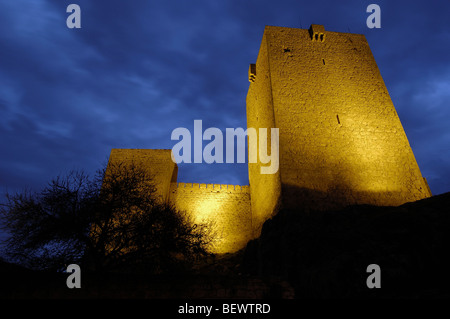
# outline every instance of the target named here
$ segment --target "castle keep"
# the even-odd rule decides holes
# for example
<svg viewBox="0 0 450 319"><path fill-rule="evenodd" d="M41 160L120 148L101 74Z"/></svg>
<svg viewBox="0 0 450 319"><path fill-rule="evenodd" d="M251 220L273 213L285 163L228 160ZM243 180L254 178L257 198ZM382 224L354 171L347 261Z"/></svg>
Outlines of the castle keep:
<svg viewBox="0 0 450 319"><path fill-rule="evenodd" d="M249 163L249 186L193 183L177 183L177 166L171 159L171 150L112 149L109 162L133 162L148 168L155 177L160 199L192 214L197 222L214 220L216 240L211 250L216 253L234 252L244 247L249 240L259 236L263 223L275 214L280 207L306 211L339 208L352 204L397 205L431 196L429 188L421 173L393 104L364 35L326 31L322 25L311 25L310 30L267 26L264 32L256 63L250 65L249 72L250 85L247 96L247 126L255 128L279 128L279 171L274 174L260 174L261 162Z"/></svg>

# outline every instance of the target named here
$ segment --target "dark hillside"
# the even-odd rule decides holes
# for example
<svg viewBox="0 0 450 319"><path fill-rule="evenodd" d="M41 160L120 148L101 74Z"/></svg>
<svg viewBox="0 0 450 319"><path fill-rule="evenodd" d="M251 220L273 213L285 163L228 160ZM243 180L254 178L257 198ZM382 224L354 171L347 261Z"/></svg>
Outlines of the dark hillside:
<svg viewBox="0 0 450 319"><path fill-rule="evenodd" d="M354 206L338 211L316 212L303 213L299 211L282 211L272 219L267 221L264 225L261 237L249 243L245 254L244 265L247 272L264 276L283 276L294 286L297 298L307 297L404 297L408 298L425 297L450 297L450 192L441 195L396 207ZM381 268L381 289L368 289L365 281L369 275L366 271L368 264L378 264Z"/></svg>

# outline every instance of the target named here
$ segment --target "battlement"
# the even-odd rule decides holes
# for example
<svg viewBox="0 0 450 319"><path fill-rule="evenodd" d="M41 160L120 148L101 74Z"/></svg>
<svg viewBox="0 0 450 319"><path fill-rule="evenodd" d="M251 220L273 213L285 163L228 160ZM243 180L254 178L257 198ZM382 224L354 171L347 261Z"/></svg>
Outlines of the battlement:
<svg viewBox="0 0 450 319"><path fill-rule="evenodd" d="M178 183L171 183L171 187L175 187L175 185L177 189L183 188L181 189L203 189L211 191L221 192L238 193L249 193L250 191L250 186L248 185L241 186L241 185L219 184L192 183L188 183L180 182Z"/></svg>
<svg viewBox="0 0 450 319"><path fill-rule="evenodd" d="M312 24L309 29L310 36L312 41L317 41L324 42L325 38L325 29L323 25L318 25Z"/></svg>

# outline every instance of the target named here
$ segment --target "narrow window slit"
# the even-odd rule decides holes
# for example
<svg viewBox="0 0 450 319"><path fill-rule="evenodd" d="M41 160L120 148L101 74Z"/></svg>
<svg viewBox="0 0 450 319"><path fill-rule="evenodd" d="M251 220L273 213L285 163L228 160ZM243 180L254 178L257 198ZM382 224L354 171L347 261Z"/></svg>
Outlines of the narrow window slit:
<svg viewBox="0 0 450 319"><path fill-rule="evenodd" d="M342 124L340 122L339 116L337 115L336 115L338 124Z"/></svg>

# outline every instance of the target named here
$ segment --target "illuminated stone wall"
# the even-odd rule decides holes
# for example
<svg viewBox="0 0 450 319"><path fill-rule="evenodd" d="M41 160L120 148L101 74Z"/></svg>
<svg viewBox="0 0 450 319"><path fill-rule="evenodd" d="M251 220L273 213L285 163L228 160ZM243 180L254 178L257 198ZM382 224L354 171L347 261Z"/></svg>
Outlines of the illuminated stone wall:
<svg viewBox="0 0 450 319"><path fill-rule="evenodd" d="M254 82L250 85L246 101L247 113L247 127L255 128L258 132L260 128L275 128L275 124L269 64L266 35L264 34L263 39L256 63L256 73L252 74L252 66L249 71L249 80ZM276 208L279 204L281 191L280 170L275 174L261 174L261 166L265 164L260 163L258 154L258 163L249 163L248 167L249 173L249 182L251 186L251 196L252 216L254 228L254 236L258 237L262 228L262 224L276 212ZM269 132L267 135L268 150L270 150L271 140Z"/></svg>
<svg viewBox="0 0 450 319"><path fill-rule="evenodd" d="M157 188L157 195L162 202L171 203L179 210L185 211L192 216L194 222L209 224L214 237L210 250L214 253L222 253L233 252L243 248L252 237L252 218L249 186L214 184L182 183L176 183L178 167L171 159L171 150L143 149L113 149L110 155L109 164L115 163L130 164L145 168L152 177Z"/></svg>
<svg viewBox="0 0 450 319"><path fill-rule="evenodd" d="M249 186L214 184L182 183L171 183L170 188L170 196L169 201L180 210L191 213L195 223L212 223L211 228L214 234L214 241L210 249L215 253L223 253L234 252L245 247L246 243L252 238L252 231L250 195Z"/></svg>
<svg viewBox="0 0 450 319"><path fill-rule="evenodd" d="M260 114L273 110L273 117L280 133L280 165L283 207L302 207L314 209L323 209L357 203L384 205L396 205L430 196L430 191L419 169L402 126L364 35L324 31L323 26L312 26L310 30L276 27L266 27L256 65L256 79L250 85L247 99L249 123ZM252 192L252 203L266 200L264 193ZM249 171L250 177L256 173ZM316 40L314 33L319 35Z"/></svg>

